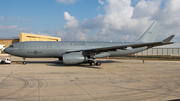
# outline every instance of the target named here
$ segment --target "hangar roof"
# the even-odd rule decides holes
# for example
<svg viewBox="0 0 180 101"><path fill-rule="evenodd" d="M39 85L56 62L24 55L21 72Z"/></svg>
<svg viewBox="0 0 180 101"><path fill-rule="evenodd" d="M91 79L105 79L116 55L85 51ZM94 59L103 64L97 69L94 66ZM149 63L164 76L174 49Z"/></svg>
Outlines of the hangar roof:
<svg viewBox="0 0 180 101"><path fill-rule="evenodd" d="M0 40L10 40L15 39L19 39L19 37L5 37L1 38L0 36Z"/></svg>

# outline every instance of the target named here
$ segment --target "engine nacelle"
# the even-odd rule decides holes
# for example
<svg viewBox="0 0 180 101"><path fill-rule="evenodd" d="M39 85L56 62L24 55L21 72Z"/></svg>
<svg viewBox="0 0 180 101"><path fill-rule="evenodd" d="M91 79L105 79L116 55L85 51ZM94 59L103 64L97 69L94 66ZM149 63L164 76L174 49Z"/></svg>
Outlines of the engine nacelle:
<svg viewBox="0 0 180 101"><path fill-rule="evenodd" d="M88 57L86 57L86 56L74 53L70 53L68 54L64 54L63 57L63 64L76 64L86 62L88 61Z"/></svg>

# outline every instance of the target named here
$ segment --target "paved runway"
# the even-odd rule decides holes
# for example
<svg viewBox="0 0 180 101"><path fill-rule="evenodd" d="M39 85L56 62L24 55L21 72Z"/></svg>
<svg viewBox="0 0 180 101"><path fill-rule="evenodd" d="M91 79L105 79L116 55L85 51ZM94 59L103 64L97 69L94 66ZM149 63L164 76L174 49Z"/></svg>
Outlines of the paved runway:
<svg viewBox="0 0 180 101"><path fill-rule="evenodd" d="M144 64L143 64L142 60L122 59L100 59L103 65L99 66L89 66L89 64L69 65L64 65L56 59L50 58L45 59L27 59L28 65L17 64L5 65L0 65L0 100L3 101L162 101L169 100L180 99L180 61L160 61L146 60ZM16 62L23 60L21 58L11 57L12 61Z"/></svg>

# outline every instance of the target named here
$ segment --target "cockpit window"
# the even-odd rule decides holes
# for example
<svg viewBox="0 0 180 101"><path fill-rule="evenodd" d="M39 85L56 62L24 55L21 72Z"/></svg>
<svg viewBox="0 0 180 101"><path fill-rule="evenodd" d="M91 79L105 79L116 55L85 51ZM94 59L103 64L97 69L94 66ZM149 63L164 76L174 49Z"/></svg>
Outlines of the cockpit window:
<svg viewBox="0 0 180 101"><path fill-rule="evenodd" d="M8 46L11 48L13 48L13 45Z"/></svg>

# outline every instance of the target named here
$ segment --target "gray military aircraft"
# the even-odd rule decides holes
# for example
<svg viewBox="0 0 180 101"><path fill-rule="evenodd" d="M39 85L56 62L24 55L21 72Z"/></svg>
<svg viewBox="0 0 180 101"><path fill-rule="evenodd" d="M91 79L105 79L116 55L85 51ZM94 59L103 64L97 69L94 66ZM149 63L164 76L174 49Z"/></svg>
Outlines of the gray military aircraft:
<svg viewBox="0 0 180 101"><path fill-rule="evenodd" d="M133 42L74 42L68 41L70 42L59 42L53 41L55 42L49 41L31 41L15 43L6 48L4 51L9 54L17 56L22 57L24 61L23 64L27 64L26 63L25 59L28 58L51 58L49 57L59 58L59 60L62 60L64 64L76 64L86 62L90 63L90 65L95 65L100 66L101 64L100 62L96 61L96 58L109 57L116 56L122 56L136 53L157 46L165 45L169 44L173 44L173 42L170 42L175 35L171 35L171 36L161 41L155 42L159 26L159 22L154 22L137 41Z"/></svg>

